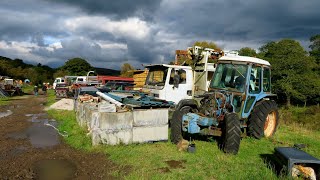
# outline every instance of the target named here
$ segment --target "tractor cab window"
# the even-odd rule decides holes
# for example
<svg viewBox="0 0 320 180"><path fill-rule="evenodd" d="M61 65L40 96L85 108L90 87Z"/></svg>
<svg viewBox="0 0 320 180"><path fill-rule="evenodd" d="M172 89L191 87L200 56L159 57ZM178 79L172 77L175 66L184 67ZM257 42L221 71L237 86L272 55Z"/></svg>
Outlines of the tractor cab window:
<svg viewBox="0 0 320 180"><path fill-rule="evenodd" d="M253 66L251 70L249 84L249 93L256 94L260 93L261 75L261 69L263 69L259 66Z"/></svg>
<svg viewBox="0 0 320 180"><path fill-rule="evenodd" d="M222 89L239 92L244 92L246 79L247 69L247 65L241 64L219 64L216 70L213 80L211 81L210 88L215 88Z"/></svg>
<svg viewBox="0 0 320 180"><path fill-rule="evenodd" d="M263 91L266 92L270 92L271 90L271 88L270 83L271 85L270 79L271 75L270 77L270 69L268 68L264 68L263 73Z"/></svg>

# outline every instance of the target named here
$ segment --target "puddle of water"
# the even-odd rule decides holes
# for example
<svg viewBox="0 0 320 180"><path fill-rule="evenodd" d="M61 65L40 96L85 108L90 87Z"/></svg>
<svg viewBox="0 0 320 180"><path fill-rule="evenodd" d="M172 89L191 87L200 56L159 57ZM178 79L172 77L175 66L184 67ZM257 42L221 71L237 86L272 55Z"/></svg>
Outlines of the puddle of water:
<svg viewBox="0 0 320 180"><path fill-rule="evenodd" d="M67 160L59 160L55 159L53 160L41 160L34 164L34 168L35 178L38 179L54 180L61 179L74 179L76 174L77 169L75 165L71 162Z"/></svg>
<svg viewBox="0 0 320 180"><path fill-rule="evenodd" d="M34 123L27 129L26 133L33 147L38 148L44 148L54 146L59 144L60 142L59 136L56 130L50 127L46 126L42 123Z"/></svg>
<svg viewBox="0 0 320 180"><path fill-rule="evenodd" d="M57 123L55 120L43 119L39 119L39 117L43 117L48 115L43 113L41 114L30 114L30 117L33 117L28 121L32 121L32 125L24 131L17 132L9 134L8 136L9 138L18 139L29 139L29 140L33 147L38 148L45 148L54 146L59 144L60 142L59 135L56 129Z"/></svg>
<svg viewBox="0 0 320 180"><path fill-rule="evenodd" d="M12 114L14 113L10 110L8 110L4 112L0 112L0 118L6 117L11 115Z"/></svg>

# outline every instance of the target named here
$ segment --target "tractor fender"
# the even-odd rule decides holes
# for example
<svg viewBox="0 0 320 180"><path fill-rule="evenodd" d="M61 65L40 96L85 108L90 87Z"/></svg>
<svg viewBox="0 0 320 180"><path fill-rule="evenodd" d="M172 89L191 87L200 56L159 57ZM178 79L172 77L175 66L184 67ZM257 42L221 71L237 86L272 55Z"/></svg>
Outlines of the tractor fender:
<svg viewBox="0 0 320 180"><path fill-rule="evenodd" d="M263 94L257 97L257 103L265 100L277 100L278 98L279 97L275 94Z"/></svg>
<svg viewBox="0 0 320 180"><path fill-rule="evenodd" d="M198 104L196 100L192 99L184 99L178 102L180 103L177 104L175 109L177 110L180 109L185 106L188 106L198 109Z"/></svg>

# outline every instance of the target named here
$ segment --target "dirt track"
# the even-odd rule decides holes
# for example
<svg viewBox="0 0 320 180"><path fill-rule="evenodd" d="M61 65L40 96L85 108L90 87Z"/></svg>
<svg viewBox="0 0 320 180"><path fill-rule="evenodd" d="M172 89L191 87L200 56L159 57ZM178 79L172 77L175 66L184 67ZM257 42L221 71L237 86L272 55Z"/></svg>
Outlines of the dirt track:
<svg viewBox="0 0 320 180"><path fill-rule="evenodd" d="M0 112L11 110L12 114L6 117L0 118L0 179L114 179L111 173L116 171L125 173L126 169L122 169L109 160L105 154L98 153L94 154L73 149L61 141L61 138L52 127L43 125L48 121L47 114L43 111L45 99L42 95L38 97L28 96L26 98L13 100L11 105L7 106L0 106Z"/></svg>

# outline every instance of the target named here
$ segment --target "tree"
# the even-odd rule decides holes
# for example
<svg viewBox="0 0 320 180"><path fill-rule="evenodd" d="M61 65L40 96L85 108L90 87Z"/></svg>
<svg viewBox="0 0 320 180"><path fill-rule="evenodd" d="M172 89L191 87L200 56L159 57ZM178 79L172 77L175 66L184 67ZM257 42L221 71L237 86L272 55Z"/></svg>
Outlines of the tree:
<svg viewBox="0 0 320 180"><path fill-rule="evenodd" d="M270 42L260 48L260 52L258 56L269 61L272 66L272 78L273 92L277 93L280 97L285 94L287 106L290 106L292 98L305 102L315 97L319 96L320 88L314 85L319 84L319 79L313 69L316 65L314 57L307 56L307 53L300 44L299 42L289 39L284 39L278 42Z"/></svg>
<svg viewBox="0 0 320 180"><path fill-rule="evenodd" d="M72 58L74 59L70 59L59 69L66 71L67 71L71 74L68 75L76 75L74 76L81 75L86 75L88 71L93 70L93 67L85 60L81 58Z"/></svg>
<svg viewBox="0 0 320 180"><path fill-rule="evenodd" d="M319 66L320 62L320 34L316 35L315 35L310 38L310 42L313 43L308 47L311 48L310 55L314 57L315 57L316 61Z"/></svg>
<svg viewBox="0 0 320 180"><path fill-rule="evenodd" d="M119 76L124 77L133 77L133 70L134 70L133 66L128 63L124 63L121 67L121 75Z"/></svg>
<svg viewBox="0 0 320 180"><path fill-rule="evenodd" d="M241 48L239 51L239 55L244 56L256 57L257 55L256 51L253 49L249 47L243 47L245 48Z"/></svg>
<svg viewBox="0 0 320 180"><path fill-rule="evenodd" d="M58 69L53 75L53 78L62 77L66 76L70 74L67 70Z"/></svg>

